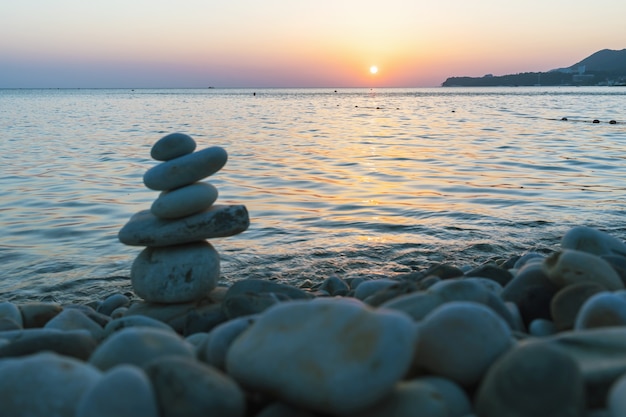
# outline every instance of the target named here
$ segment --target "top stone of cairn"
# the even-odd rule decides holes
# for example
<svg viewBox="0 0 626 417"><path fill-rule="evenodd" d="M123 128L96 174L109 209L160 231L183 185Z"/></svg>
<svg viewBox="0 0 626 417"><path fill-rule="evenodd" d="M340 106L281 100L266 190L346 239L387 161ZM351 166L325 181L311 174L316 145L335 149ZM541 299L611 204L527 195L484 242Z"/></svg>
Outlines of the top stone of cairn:
<svg viewBox="0 0 626 417"><path fill-rule="evenodd" d="M192 153L196 148L196 142L188 135L181 133L173 133L165 136L156 142L151 149L151 157L156 160L161 161L167 161Z"/></svg>

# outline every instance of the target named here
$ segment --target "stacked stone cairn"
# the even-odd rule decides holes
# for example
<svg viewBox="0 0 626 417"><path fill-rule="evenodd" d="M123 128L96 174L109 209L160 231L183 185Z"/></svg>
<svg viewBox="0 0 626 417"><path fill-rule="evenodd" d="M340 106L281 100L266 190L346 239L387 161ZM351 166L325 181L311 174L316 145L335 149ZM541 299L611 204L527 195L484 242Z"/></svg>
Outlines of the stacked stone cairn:
<svg viewBox="0 0 626 417"><path fill-rule="evenodd" d="M151 157L161 163L148 170L143 177L144 186L161 192L150 208L136 213L119 232L119 240L126 245L147 247L137 256L131 267L131 283L135 294L147 302L168 304L193 302L205 298L216 286L220 276L220 255L206 239L233 236L246 230L250 224L246 207L242 205L222 205L214 204L218 197L218 190L212 185L201 180L218 172L227 163L227 153L223 148L215 146L194 152L197 144L189 135L173 132L155 143L151 150Z"/></svg>

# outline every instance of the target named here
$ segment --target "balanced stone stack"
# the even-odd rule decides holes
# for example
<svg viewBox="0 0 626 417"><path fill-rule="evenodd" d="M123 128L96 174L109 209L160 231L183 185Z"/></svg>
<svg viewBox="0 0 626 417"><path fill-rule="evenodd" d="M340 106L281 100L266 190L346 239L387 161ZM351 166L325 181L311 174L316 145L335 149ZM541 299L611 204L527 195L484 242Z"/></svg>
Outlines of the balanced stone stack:
<svg viewBox="0 0 626 417"><path fill-rule="evenodd" d="M223 148L215 146L194 152L197 144L190 136L178 132L166 136L155 143L151 151L152 158L162 162L147 171L143 178L144 185L150 189L162 192L150 208L136 213L119 232L119 240L126 245L147 247L137 256L131 267L131 283L136 294L147 302L158 303L184 303L199 300L207 296L216 286L220 276L220 255L206 239L233 236L246 230L250 224L246 207L242 205L224 205L214 204L218 196L218 191L212 184L199 181L217 172L227 163L227 153Z"/></svg>

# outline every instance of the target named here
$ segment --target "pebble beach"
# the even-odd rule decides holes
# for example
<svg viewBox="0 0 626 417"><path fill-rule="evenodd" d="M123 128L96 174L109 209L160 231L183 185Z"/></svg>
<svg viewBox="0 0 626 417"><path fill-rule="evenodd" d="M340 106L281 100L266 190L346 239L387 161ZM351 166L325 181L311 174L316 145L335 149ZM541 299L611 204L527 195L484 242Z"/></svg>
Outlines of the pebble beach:
<svg viewBox="0 0 626 417"><path fill-rule="evenodd" d="M153 144L151 155L159 164L145 172L143 184L156 193L152 208L133 215L118 233L121 244L143 247L129 272L132 289L78 305L49 302L0 302L0 415L81 417L120 416L164 417L169 416L273 417L302 416L412 416L459 417L544 416L616 417L626 415L626 243L608 233L586 226L574 226L563 235L559 247L551 253L523 252L502 260L470 266L445 261L417 271L379 276L325 277L319 281L302 280L296 286L272 280L242 277L234 282L220 282L220 258L210 239L238 235L252 222L244 205L218 203L218 190L205 180L226 165L227 151L216 146L196 151L195 140L184 134L170 134Z"/></svg>

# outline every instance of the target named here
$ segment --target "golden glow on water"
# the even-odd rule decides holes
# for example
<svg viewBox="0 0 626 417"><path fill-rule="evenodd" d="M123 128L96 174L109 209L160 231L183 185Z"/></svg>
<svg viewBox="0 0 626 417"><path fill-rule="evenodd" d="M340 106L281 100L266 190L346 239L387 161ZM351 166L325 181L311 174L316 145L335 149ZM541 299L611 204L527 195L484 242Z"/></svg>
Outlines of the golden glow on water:
<svg viewBox="0 0 626 417"><path fill-rule="evenodd" d="M251 228L240 236L215 241L224 261L225 274L327 275L336 270L349 270L355 262L368 271L387 268L390 261L398 271L419 259L431 261L444 258L449 253L495 240L505 248L528 247L539 229L553 238L572 223L593 223L610 229L623 220L623 202L626 196L623 144L626 122L615 112L626 95L615 90L497 90L389 90L367 89L265 90L18 91L0 107L0 124L7 140L0 142L0 154L4 159L0 184L0 228L9 237L0 248L6 274L20 279L40 272L59 281L88 274L115 275L127 270L138 250L122 246L117 240L118 229L137 211L148 208L157 194L142 186L142 174L156 163L148 158L151 145L167 132L184 131L195 137L199 148L218 145L228 149L229 161L223 170L207 180L218 187L220 204L246 204L251 216ZM603 120L618 119L618 125L584 123L592 115ZM562 115L581 122L560 123ZM483 250L479 255L487 257L494 255Z"/></svg>

